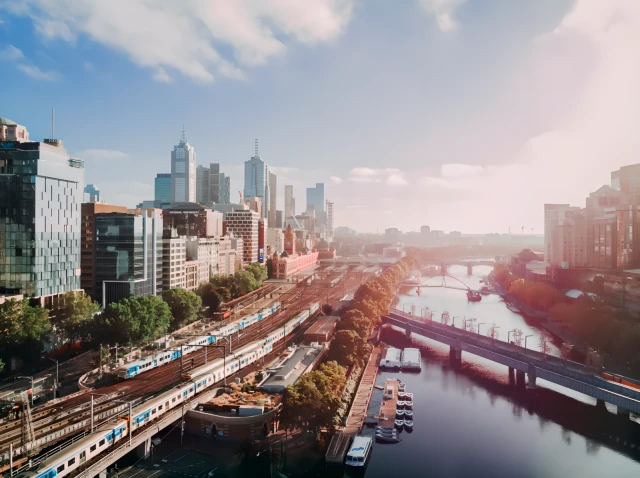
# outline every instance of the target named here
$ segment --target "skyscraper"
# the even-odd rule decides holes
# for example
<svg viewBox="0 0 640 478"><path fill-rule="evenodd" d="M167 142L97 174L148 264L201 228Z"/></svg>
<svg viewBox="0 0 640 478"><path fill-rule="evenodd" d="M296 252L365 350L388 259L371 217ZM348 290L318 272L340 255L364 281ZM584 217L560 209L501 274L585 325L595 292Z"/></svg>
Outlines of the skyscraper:
<svg viewBox="0 0 640 478"><path fill-rule="evenodd" d="M211 163L209 169L209 201L219 204L220 202L220 167L219 163Z"/></svg>
<svg viewBox="0 0 640 478"><path fill-rule="evenodd" d="M269 172L269 201L268 220L270 228L275 226L276 220L276 207L277 199L276 201L277 185L277 178L275 174Z"/></svg>
<svg viewBox="0 0 640 478"><path fill-rule="evenodd" d="M293 216L295 216L295 199L293 195L293 185L285 185L285 194L284 217L284 223Z"/></svg>
<svg viewBox="0 0 640 478"><path fill-rule="evenodd" d="M324 225L326 221L325 208L324 183L316 183L316 187L307 188L307 212L311 210L315 211L316 222L320 225Z"/></svg>
<svg viewBox="0 0 640 478"><path fill-rule="evenodd" d="M83 203L100 203L100 189L92 184L87 184L84 188L84 192Z"/></svg>
<svg viewBox="0 0 640 478"><path fill-rule="evenodd" d="M183 129L180 143L174 147L171 156L171 203L186 202L196 202L196 154L194 148L188 144L185 131Z"/></svg>
<svg viewBox="0 0 640 478"><path fill-rule="evenodd" d="M154 200L163 203L171 203L171 173L158 173L154 181Z"/></svg>
<svg viewBox="0 0 640 478"><path fill-rule="evenodd" d="M224 173L220 173L219 178L219 199L218 204L230 204L230 177L225 175Z"/></svg>
<svg viewBox="0 0 640 478"><path fill-rule="evenodd" d="M196 202L202 204L207 204L210 200L210 169L200 165L196 169Z"/></svg>
<svg viewBox="0 0 640 478"><path fill-rule="evenodd" d="M269 204L268 167L258 154L258 140L256 140L255 147L255 155L250 160L245 161L244 194L244 198L257 197L261 199L262 206L261 217L267 217L267 213L269 209Z"/></svg>
<svg viewBox="0 0 640 478"><path fill-rule="evenodd" d="M59 140L47 139L42 142L3 141L0 155L0 294L22 294L36 297L49 296L80 289L80 275L81 205L83 198L84 162L70 157Z"/></svg>
<svg viewBox="0 0 640 478"><path fill-rule="evenodd" d="M329 240L333 237L334 226L335 214L335 203L326 200L326 214L327 218L326 223L326 235Z"/></svg>

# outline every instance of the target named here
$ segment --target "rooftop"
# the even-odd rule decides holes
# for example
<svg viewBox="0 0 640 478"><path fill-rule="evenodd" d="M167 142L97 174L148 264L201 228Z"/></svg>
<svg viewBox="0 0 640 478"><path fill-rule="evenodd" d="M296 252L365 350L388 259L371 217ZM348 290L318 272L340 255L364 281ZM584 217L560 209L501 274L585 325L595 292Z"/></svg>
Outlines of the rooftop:
<svg viewBox="0 0 640 478"><path fill-rule="evenodd" d="M9 119L8 118L0 117L0 125L9 126L15 126L18 124Z"/></svg>
<svg viewBox="0 0 640 478"><path fill-rule="evenodd" d="M267 379L263 385L263 390L271 393L276 392L282 392L286 387L295 383L299 378L313 363L320 353L321 349L314 347L298 347L289 357L284 363L272 376Z"/></svg>
<svg viewBox="0 0 640 478"><path fill-rule="evenodd" d="M318 334L324 335L331 332L336 325L339 318L338 316L325 316L317 319L309 328L305 333L305 335Z"/></svg>

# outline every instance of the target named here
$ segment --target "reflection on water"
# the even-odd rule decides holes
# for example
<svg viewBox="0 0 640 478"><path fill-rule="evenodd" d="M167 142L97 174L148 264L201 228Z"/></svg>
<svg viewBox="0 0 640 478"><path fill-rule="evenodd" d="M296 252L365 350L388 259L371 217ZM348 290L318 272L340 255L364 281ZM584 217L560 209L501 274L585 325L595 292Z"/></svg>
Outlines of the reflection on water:
<svg viewBox="0 0 640 478"><path fill-rule="evenodd" d="M469 354L463 354L462 366L456 370L449 366L448 348L427 339L414 338L423 345L423 370L419 373L383 372L376 382L383 385L385 377L397 376L406 383L408 391L414 392L414 429L412 433L402 432L402 443L394 445L375 444L365 476L371 478L397 476L495 477L636 476L640 471L640 425L595 407L592 399L563 389L560 394L541 379L537 390L529 390L510 384L506 368ZM500 339L506 339L507 331L516 327L536 337L529 340L529 348L537 348L539 332L532 323L506 309L501 299L495 296L485 297L478 303L468 303L463 291L427 288L419 298L412 288L399 296L399 308L406 304L415 304L417 311L426 306L435 311L437 318L444 309L453 316L478 318L478 322L500 326ZM466 268L451 267L449 271L473 288L480 287L479 281L491 268L475 267L473 276L466 276ZM383 339L400 347L409 345L402 333L386 330ZM369 413L378 413L382 391L375 390Z"/></svg>

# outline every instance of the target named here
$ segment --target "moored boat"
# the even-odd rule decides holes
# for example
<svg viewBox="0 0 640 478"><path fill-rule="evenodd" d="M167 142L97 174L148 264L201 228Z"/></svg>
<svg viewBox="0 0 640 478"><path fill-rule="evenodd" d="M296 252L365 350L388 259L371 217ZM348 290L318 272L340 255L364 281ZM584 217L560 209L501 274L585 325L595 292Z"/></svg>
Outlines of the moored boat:
<svg viewBox="0 0 640 478"><path fill-rule="evenodd" d="M413 421L411 420L406 419L402 421L405 428L409 429L413 429Z"/></svg>
<svg viewBox="0 0 640 478"><path fill-rule="evenodd" d="M412 419L413 415L413 411L411 410L406 410L405 409L404 414L405 419Z"/></svg>
<svg viewBox="0 0 640 478"><path fill-rule="evenodd" d="M406 412L412 410L413 406L413 402L405 402L405 414L406 416Z"/></svg>
<svg viewBox="0 0 640 478"><path fill-rule="evenodd" d="M399 409L397 409L396 412L396 417L398 418L402 418L405 414L405 410Z"/></svg>
<svg viewBox="0 0 640 478"><path fill-rule="evenodd" d="M395 427L398 428L402 428L405 422L403 419L396 419L395 422Z"/></svg>
<svg viewBox="0 0 640 478"><path fill-rule="evenodd" d="M400 408L401 409L405 407L405 403L407 403L403 400L398 400L396 403L396 408Z"/></svg>
<svg viewBox="0 0 640 478"><path fill-rule="evenodd" d="M405 403L408 402L412 402L413 400L413 393L409 392L406 392L405 395Z"/></svg>
<svg viewBox="0 0 640 478"><path fill-rule="evenodd" d="M371 450L372 439L370 437L356 436L347 454L345 463L347 466L364 467Z"/></svg>

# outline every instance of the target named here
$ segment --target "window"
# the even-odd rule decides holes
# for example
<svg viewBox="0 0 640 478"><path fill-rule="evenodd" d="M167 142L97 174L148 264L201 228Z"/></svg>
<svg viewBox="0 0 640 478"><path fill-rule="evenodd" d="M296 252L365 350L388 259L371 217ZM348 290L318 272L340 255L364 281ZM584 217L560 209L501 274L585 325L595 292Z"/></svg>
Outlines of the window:
<svg viewBox="0 0 640 478"><path fill-rule="evenodd" d="M95 444L90 447L90 452L94 452L96 450L97 444L96 446Z"/></svg>
<svg viewBox="0 0 640 478"><path fill-rule="evenodd" d="M56 471L58 472L56 473L60 473L65 469L65 465L63 464L59 466Z"/></svg>
<svg viewBox="0 0 640 478"><path fill-rule="evenodd" d="M105 444L105 440L103 438L101 441L100 439L99 446L101 447Z"/></svg>

